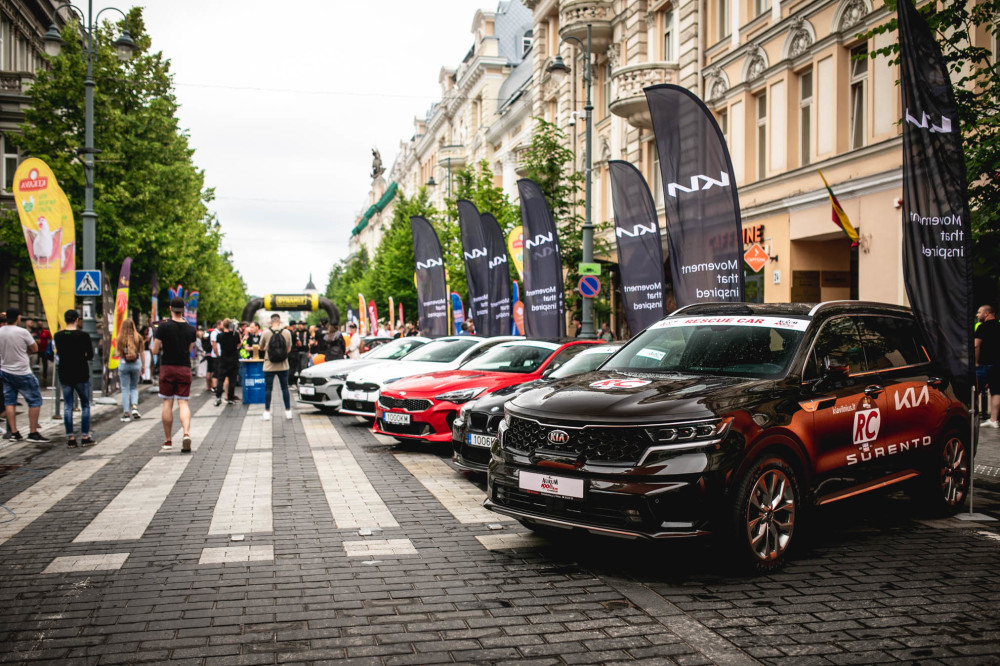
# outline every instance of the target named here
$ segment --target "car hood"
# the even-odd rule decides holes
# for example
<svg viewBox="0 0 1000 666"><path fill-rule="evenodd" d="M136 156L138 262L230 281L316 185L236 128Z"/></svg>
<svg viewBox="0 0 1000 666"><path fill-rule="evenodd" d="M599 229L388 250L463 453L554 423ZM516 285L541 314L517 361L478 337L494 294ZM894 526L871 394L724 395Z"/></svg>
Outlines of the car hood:
<svg viewBox="0 0 1000 666"><path fill-rule="evenodd" d="M464 370L456 370L419 374L402 379L386 387L386 391L395 394L405 391L407 397L425 396L433 396L443 392L481 386L487 387L488 390L524 380L525 374Z"/></svg>
<svg viewBox="0 0 1000 666"><path fill-rule="evenodd" d="M396 363L391 359L361 359L340 359L326 362L312 366L300 372L300 376L305 377L330 377L334 375L344 374L348 374L357 370L383 362L389 362Z"/></svg>
<svg viewBox="0 0 1000 666"><path fill-rule="evenodd" d="M351 373L348 377L348 381L359 383L373 383L380 384L386 380L455 369L458 366L456 362L443 363L424 361L409 361L401 360L381 363L367 367Z"/></svg>
<svg viewBox="0 0 1000 666"><path fill-rule="evenodd" d="M589 423L644 422L708 418L729 412L741 405L759 398L759 394L770 389L775 383L771 380L684 374L658 375L634 373L625 374L615 371L595 371L555 382L517 395L507 406L512 413L535 417L547 417L585 421Z"/></svg>
<svg viewBox="0 0 1000 666"><path fill-rule="evenodd" d="M539 379L522 383L516 383L487 394L475 401L470 410L476 412L495 412L501 410L506 403L522 393L537 388L545 386L552 383L557 380L545 379Z"/></svg>

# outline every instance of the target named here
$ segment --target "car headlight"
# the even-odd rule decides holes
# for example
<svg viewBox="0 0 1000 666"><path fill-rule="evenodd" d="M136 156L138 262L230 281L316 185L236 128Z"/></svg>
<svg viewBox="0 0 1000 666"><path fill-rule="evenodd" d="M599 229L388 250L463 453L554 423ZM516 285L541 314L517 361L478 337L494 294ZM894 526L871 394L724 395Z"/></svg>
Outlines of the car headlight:
<svg viewBox="0 0 1000 666"><path fill-rule="evenodd" d="M511 418L512 418L509 412L505 409L504 411L504 415L503 420L502 422L504 426L508 426L509 427L511 422Z"/></svg>
<svg viewBox="0 0 1000 666"><path fill-rule="evenodd" d="M330 376L330 380L333 381L345 381L347 377L347 373L344 373L340 374L334 374Z"/></svg>
<svg viewBox="0 0 1000 666"><path fill-rule="evenodd" d="M402 377L398 377L396 378L395 378L384 380L381 383L383 386L394 382L399 380L403 378Z"/></svg>
<svg viewBox="0 0 1000 666"><path fill-rule="evenodd" d="M434 397L435 400L457 404L465 403L477 397L487 390L488 387L472 387L474 388L461 389L440 394Z"/></svg>

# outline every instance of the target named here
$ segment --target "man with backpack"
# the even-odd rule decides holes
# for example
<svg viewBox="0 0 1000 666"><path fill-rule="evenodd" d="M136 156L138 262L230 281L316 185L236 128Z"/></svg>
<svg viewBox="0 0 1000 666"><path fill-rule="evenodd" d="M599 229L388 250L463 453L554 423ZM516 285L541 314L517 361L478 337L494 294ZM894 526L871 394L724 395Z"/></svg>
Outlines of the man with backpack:
<svg viewBox="0 0 1000 666"><path fill-rule="evenodd" d="M265 410L262 416L262 420L270 420L271 393L276 375L281 387L286 419L291 419L292 415L288 385L289 356L293 344L291 332L282 329L280 315L272 313L270 323L270 328L262 334L261 347L264 351L264 358L263 369L265 377Z"/></svg>

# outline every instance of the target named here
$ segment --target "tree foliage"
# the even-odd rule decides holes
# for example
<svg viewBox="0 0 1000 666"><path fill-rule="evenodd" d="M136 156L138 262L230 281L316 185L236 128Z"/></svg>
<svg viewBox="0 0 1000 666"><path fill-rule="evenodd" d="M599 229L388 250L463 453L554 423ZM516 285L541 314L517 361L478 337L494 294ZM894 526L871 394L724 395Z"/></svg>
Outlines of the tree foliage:
<svg viewBox="0 0 1000 666"><path fill-rule="evenodd" d="M1000 82L998 64L990 48L978 45L992 36L996 29L996 17L1000 15L1000 0L980 0L971 3L934 0L918 8L940 45L943 58L951 75L962 129L969 201L972 217L973 251L977 275L989 277L994 291L1000 278ZM892 19L864 35L868 39L877 34L897 32L896 0L885 0L885 6L893 15ZM899 60L898 40L886 47L873 52L870 57L888 57L895 65Z"/></svg>
<svg viewBox="0 0 1000 666"><path fill-rule="evenodd" d="M204 173L195 166L187 135L179 127L170 64L161 52L152 51L152 39L145 29L141 9L133 8L125 19L138 48L135 56L125 64L118 61L112 43L126 23L102 25L98 30L96 55L93 68L95 145L94 206L97 217L95 238L96 260L114 274L126 256L133 257L131 303L141 311L148 311L150 290L140 288L155 270L161 286L179 284L200 291L199 315L207 319L236 316L246 303L245 285L222 247L223 234L209 206L215 193L204 185ZM63 27L63 52L37 73L21 135L15 139L22 154L43 159L52 169L73 206L75 219L80 220L84 205L85 173L79 150L85 146L84 84L86 72L77 22ZM0 251L9 250L21 267L30 272L16 212L6 211L0 230ZM78 266L82 259L82 225L78 222Z"/></svg>

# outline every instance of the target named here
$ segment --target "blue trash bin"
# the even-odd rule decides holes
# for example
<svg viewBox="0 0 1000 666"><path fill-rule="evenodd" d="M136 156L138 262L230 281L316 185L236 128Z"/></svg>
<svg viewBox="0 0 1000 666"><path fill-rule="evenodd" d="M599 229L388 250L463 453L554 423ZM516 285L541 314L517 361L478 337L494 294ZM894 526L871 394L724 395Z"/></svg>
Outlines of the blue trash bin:
<svg viewBox="0 0 1000 666"><path fill-rule="evenodd" d="M241 359L240 364L243 404L265 404L265 380L263 368L263 360Z"/></svg>

